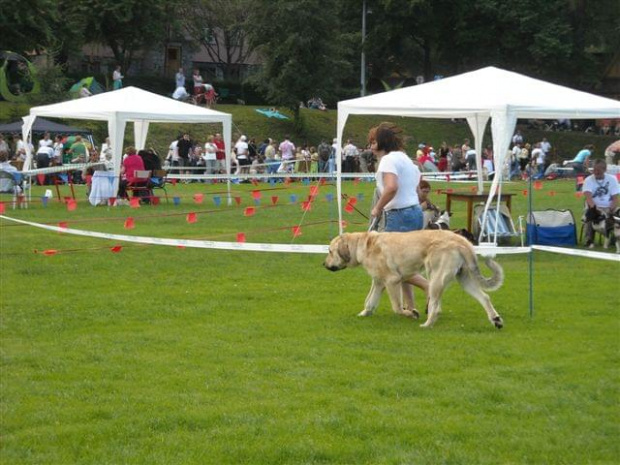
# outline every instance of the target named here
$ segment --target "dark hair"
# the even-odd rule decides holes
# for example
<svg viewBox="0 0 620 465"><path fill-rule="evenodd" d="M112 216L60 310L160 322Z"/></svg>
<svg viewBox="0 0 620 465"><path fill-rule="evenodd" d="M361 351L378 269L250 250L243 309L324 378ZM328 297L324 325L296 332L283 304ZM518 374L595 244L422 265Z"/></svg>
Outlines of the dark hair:
<svg viewBox="0 0 620 465"><path fill-rule="evenodd" d="M422 189L428 188L429 190L431 187L431 186L429 182L423 179L419 181L419 188Z"/></svg>
<svg viewBox="0 0 620 465"><path fill-rule="evenodd" d="M402 131L398 126L393 123L387 122L383 122L369 132L369 142L375 141L377 144L377 149L388 153L392 151L402 150L403 146Z"/></svg>

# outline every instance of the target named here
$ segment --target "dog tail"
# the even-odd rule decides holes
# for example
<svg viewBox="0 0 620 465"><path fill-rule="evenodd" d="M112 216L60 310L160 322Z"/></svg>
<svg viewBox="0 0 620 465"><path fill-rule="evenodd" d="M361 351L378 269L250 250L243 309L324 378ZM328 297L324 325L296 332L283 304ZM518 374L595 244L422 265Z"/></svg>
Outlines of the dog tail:
<svg viewBox="0 0 620 465"><path fill-rule="evenodd" d="M483 276L480 270L479 263L473 249L468 249L467 252L463 253L462 254L469 272L480 284L483 289L489 291L494 291L500 288L504 280L504 273L502 268L499 264L489 257L485 257L485 262L487 266L493 273L491 277L487 278Z"/></svg>

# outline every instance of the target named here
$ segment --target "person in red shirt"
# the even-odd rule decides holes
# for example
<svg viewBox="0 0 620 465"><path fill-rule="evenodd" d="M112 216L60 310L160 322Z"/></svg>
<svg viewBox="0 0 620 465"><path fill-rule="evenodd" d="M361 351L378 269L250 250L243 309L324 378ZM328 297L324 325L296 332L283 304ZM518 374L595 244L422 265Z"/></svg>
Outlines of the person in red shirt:
<svg viewBox="0 0 620 465"><path fill-rule="evenodd" d="M143 159L138 154L134 147L129 147L126 149L127 155L124 159L121 170L121 180L119 186L119 197L126 198L127 194L126 190L128 183L132 183L136 181L135 174L134 176L135 171L145 170Z"/></svg>
<svg viewBox="0 0 620 465"><path fill-rule="evenodd" d="M216 155L217 164L217 168L220 173L226 173L226 153L225 144L220 133L216 133L213 142L217 148Z"/></svg>

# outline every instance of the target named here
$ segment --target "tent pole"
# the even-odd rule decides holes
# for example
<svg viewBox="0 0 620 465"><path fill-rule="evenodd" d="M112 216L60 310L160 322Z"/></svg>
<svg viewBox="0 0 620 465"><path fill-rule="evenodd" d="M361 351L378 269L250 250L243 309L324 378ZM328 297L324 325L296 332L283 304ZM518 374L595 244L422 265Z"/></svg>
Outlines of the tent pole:
<svg viewBox="0 0 620 465"><path fill-rule="evenodd" d="M530 249L528 254L529 276L529 315L532 319L534 315L533 288L533 249L530 243ZM528 188L528 219L532 218L531 217L532 211L532 177L531 166L530 168ZM527 225L527 219L526 222Z"/></svg>

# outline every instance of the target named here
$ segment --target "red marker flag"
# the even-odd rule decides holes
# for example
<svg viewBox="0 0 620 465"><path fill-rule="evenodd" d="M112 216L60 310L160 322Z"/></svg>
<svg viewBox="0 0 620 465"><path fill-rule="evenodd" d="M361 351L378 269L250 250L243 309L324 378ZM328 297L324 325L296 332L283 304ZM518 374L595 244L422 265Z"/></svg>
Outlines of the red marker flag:
<svg viewBox="0 0 620 465"><path fill-rule="evenodd" d="M43 251L43 254L49 256L54 255L58 253L58 251L54 249L48 249Z"/></svg>
<svg viewBox="0 0 620 465"><path fill-rule="evenodd" d="M133 217L129 217L125 220L124 224L124 228L127 229L134 229L135 225L135 222Z"/></svg>
<svg viewBox="0 0 620 465"><path fill-rule="evenodd" d="M354 209L353 205L349 204L347 204L344 210L348 213L353 213Z"/></svg>
<svg viewBox="0 0 620 465"><path fill-rule="evenodd" d="M114 253L118 253L122 250L122 246L118 245L116 245L109 250Z"/></svg>
<svg viewBox="0 0 620 465"><path fill-rule="evenodd" d="M300 226L295 226L292 228L293 236L293 237L297 237L302 235L301 228Z"/></svg>
<svg viewBox="0 0 620 465"><path fill-rule="evenodd" d="M535 190L541 190L543 188L543 184L542 181L538 180L536 181L535 181L533 186Z"/></svg>
<svg viewBox="0 0 620 465"><path fill-rule="evenodd" d="M197 214L194 212L190 212L189 214L188 212L186 219L189 224L192 224L197 222Z"/></svg>
<svg viewBox="0 0 620 465"><path fill-rule="evenodd" d="M240 205L241 201L242 200L240 196L235 196L234 199L237 205Z"/></svg>
<svg viewBox="0 0 620 465"><path fill-rule="evenodd" d="M246 242L246 238L245 233L241 232L238 232L236 238L237 242L242 243Z"/></svg>
<svg viewBox="0 0 620 465"><path fill-rule="evenodd" d="M69 199L67 202L67 210L70 211L75 211L77 207L77 203L75 199Z"/></svg>
<svg viewBox="0 0 620 465"><path fill-rule="evenodd" d="M550 196L555 196L556 192L554 191L549 191L548 194Z"/></svg>
<svg viewBox="0 0 620 465"><path fill-rule="evenodd" d="M319 183L320 186L322 186L326 184L326 182L325 178L320 178Z"/></svg>
<svg viewBox="0 0 620 465"><path fill-rule="evenodd" d="M172 178L171 181L172 185L175 186L177 185L178 179L174 178Z"/></svg>
<svg viewBox="0 0 620 465"><path fill-rule="evenodd" d="M200 193L196 193L193 197L194 201L196 204L200 204L203 202L204 198L204 194Z"/></svg>
<svg viewBox="0 0 620 465"><path fill-rule="evenodd" d="M350 197L347 202L347 204L352 205L350 206L355 206L357 202L357 198L355 197Z"/></svg>
<svg viewBox="0 0 620 465"><path fill-rule="evenodd" d="M528 190L526 189L525 188L522 192L523 196L527 196L528 194Z"/></svg>
<svg viewBox="0 0 620 465"><path fill-rule="evenodd" d="M68 227L68 223L66 222L59 222L58 225L61 229L67 229Z"/></svg>
<svg viewBox="0 0 620 465"><path fill-rule="evenodd" d="M44 185L45 183L45 174L37 174L37 178L39 185Z"/></svg>
<svg viewBox="0 0 620 465"><path fill-rule="evenodd" d="M0 214L4 214L6 210L6 207L4 202L0 202Z"/></svg>
<svg viewBox="0 0 620 465"><path fill-rule="evenodd" d="M140 208L140 198L138 197L132 197L130 200L130 207L133 208Z"/></svg>
<svg viewBox="0 0 620 465"><path fill-rule="evenodd" d="M277 196L272 196L271 199L272 205L276 205L279 199L279 197Z"/></svg>
<svg viewBox="0 0 620 465"><path fill-rule="evenodd" d="M311 205L312 205L311 201L305 201L301 204L303 212L304 211L310 211L311 209Z"/></svg>
<svg viewBox="0 0 620 465"><path fill-rule="evenodd" d="M244 216L249 217L249 216L253 216L255 213L255 207L246 207L244 211Z"/></svg>
<svg viewBox="0 0 620 465"><path fill-rule="evenodd" d="M314 197L318 195L318 190L319 192L318 186L311 186L310 189L310 196Z"/></svg>
<svg viewBox="0 0 620 465"><path fill-rule="evenodd" d="M262 195L260 191L258 190L254 190L251 195L254 200L258 200L261 199Z"/></svg>

